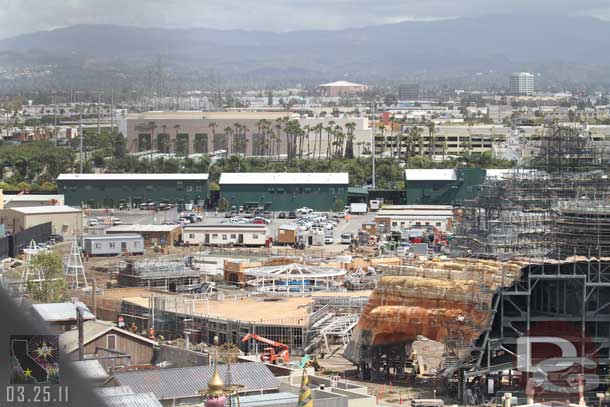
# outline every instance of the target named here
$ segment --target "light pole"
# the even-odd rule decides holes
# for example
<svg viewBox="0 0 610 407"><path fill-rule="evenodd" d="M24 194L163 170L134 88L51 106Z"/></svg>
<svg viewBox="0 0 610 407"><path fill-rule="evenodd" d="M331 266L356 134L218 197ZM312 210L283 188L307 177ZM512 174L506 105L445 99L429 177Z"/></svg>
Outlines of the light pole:
<svg viewBox="0 0 610 407"><path fill-rule="evenodd" d="M376 168L375 145L375 108L375 100L373 100L371 109L372 113L372 119L371 140L371 144L372 166L372 189L375 189L376 185Z"/></svg>

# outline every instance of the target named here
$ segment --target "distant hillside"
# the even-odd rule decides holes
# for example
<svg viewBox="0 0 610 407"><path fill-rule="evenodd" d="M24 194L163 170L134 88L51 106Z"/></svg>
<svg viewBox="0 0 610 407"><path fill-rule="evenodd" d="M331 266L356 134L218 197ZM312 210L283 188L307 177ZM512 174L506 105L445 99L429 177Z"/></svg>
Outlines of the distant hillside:
<svg viewBox="0 0 610 407"><path fill-rule="evenodd" d="M203 80L256 84L299 83L311 84L339 79L378 83L416 77L426 81L468 77L478 72L496 72L499 79L512 70L529 70L544 73L545 79L579 82L602 80L608 82L608 68L610 64L610 22L584 17L550 17L490 16L429 22L411 22L334 31L313 30L282 33L234 30L141 28L104 25L79 25L51 31L38 32L0 40L0 65L57 64L48 80L57 83L68 81L87 83L97 80L149 81L158 65L168 70L167 81L198 83Z"/></svg>

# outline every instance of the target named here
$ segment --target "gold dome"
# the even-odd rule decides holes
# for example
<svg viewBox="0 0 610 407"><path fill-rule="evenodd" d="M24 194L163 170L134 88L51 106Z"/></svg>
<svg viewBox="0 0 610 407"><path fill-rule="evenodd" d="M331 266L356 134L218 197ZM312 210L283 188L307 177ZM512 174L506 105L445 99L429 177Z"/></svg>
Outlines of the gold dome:
<svg viewBox="0 0 610 407"><path fill-rule="evenodd" d="M215 394L213 393L219 394L224 393L224 383L221 378L216 367L216 365L214 371L214 372L208 384L207 392L211 394Z"/></svg>

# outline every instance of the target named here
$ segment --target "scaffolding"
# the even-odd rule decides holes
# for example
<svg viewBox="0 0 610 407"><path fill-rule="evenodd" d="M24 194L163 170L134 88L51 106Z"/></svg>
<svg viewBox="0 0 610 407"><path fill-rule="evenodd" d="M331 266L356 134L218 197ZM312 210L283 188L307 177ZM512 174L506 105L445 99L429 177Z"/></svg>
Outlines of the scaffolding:
<svg viewBox="0 0 610 407"><path fill-rule="evenodd" d="M451 246L452 253L456 256L506 258L523 256L563 258L574 255L609 255L610 249L604 243L607 231L605 211L610 198L609 165L610 143L594 141L573 128L555 127L549 129L540 139L533 142L533 155L523 168L517 168L498 178L489 178L480 186L476 199L465 203Z"/></svg>

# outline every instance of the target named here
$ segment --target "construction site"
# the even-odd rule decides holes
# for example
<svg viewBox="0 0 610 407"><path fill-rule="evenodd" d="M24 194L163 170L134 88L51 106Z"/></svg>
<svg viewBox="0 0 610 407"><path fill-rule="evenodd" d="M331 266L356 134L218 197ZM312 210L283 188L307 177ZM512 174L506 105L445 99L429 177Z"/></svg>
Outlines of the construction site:
<svg viewBox="0 0 610 407"><path fill-rule="evenodd" d="M133 331L162 341L185 340L192 343L221 343L239 347L242 353L270 364L304 366L307 360L328 374L341 374L355 380L432 390L437 397L467 405L498 403L508 394L519 404L553 401L596 402L599 391L606 391L610 366L610 150L606 142L594 141L571 128L552 126L534 144L528 164L485 179L474 198L453 209L455 226L447 247L399 254L380 250L391 238L375 230L362 246L331 253L299 251L281 254L270 249L235 249L213 254L210 249L188 248L169 254L151 254L143 258L126 257L107 261L96 273L109 277L104 289L89 288L77 246L73 245L65 259L65 271L76 296L104 320L121 321ZM31 246L22 280L37 282L42 278L28 265L36 247ZM402 404L402 400L384 399L389 404ZM547 344L538 348L531 343Z"/></svg>

